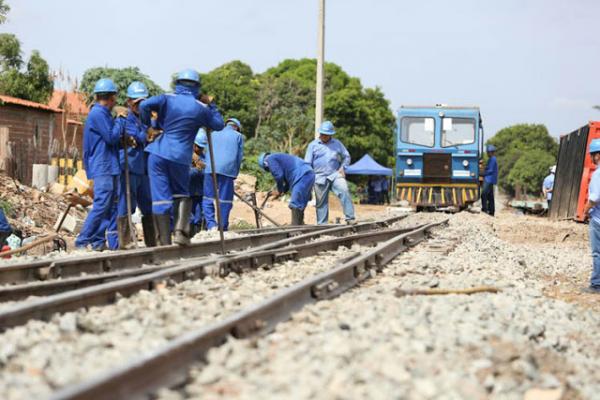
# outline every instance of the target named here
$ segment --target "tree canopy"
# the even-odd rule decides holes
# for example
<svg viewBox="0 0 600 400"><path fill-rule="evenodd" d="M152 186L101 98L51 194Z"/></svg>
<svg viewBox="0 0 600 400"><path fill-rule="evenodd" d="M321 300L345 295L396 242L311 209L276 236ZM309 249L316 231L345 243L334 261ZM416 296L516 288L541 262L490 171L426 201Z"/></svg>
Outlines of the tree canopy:
<svg viewBox="0 0 600 400"><path fill-rule="evenodd" d="M138 67L115 68L101 67L96 67L85 70L80 86L80 90L86 97L90 105L94 100L93 90L96 82L102 78L109 78L113 80L117 86L118 90L118 103L124 105L127 99L126 92L128 85L135 81L141 81L147 86L151 96L157 95L163 93L163 89L146 75L141 72Z"/></svg>
<svg viewBox="0 0 600 400"><path fill-rule="evenodd" d="M526 193L539 194L544 177L548 174L549 167L556 163L556 159L558 152L558 143L549 133L546 127L540 124L518 124L502 129L493 137L486 142L497 147L496 154L499 166L499 186L512 195L519 186Z"/></svg>
<svg viewBox="0 0 600 400"><path fill-rule="evenodd" d="M4 1L6 0L0 0L0 24L1 24L5 23L7 19L7 15L10 10L10 6Z"/></svg>
<svg viewBox="0 0 600 400"><path fill-rule="evenodd" d="M0 35L0 93L15 97L42 103L47 103L53 92L53 81L50 75L48 63L41 56L38 50L33 50L31 56L25 66L21 53L21 44L14 34L4 33ZM2 5L0 1L0 14Z"/></svg>

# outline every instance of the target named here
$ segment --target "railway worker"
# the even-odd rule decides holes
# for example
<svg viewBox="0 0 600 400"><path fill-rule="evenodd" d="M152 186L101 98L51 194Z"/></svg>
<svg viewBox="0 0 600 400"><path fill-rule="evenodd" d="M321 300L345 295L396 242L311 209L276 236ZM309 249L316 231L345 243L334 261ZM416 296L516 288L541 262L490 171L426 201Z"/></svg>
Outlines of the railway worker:
<svg viewBox="0 0 600 400"><path fill-rule="evenodd" d="M145 243L147 247L156 247L156 236L152 213L152 204L149 179L147 173L146 157L143 149L147 143L146 138L146 129L139 118L139 104L149 96L147 87L141 82L131 82L127 90L127 103L129 111L126 121L126 131L128 150L128 161L131 213L135 212L136 207L139 207L142 214L142 225ZM120 180L120 192L118 208L117 229L119 233L118 248L123 249L130 248L132 243L127 211L127 194L125 168L125 155L123 145L119 151L121 175ZM109 237L109 248L112 243Z"/></svg>
<svg viewBox="0 0 600 400"><path fill-rule="evenodd" d="M258 159L259 166L264 170L270 172L276 181L277 189L272 194L276 198L289 191L291 192L289 207L291 211L291 225L304 225L304 211L311 198L311 194L315 180L315 174L309 164L302 159L292 155L280 153L262 153Z"/></svg>
<svg viewBox="0 0 600 400"><path fill-rule="evenodd" d="M4 244L6 244L6 239L11 235L13 231L11 226L8 221L1 207L0 209L0 247L1 249Z"/></svg>
<svg viewBox="0 0 600 400"><path fill-rule="evenodd" d="M555 179L556 165L549 167L549 175L545 177L543 182L542 189L543 193L547 200L548 213L550 211L554 182Z"/></svg>
<svg viewBox="0 0 600 400"><path fill-rule="evenodd" d="M244 138L241 133L242 126L239 120L235 118L227 118L225 129L213 133L211 137L215 159L215 169L219 194L221 213L221 217L223 224L223 230L227 230L229 225L229 216L233 206L234 186L234 182L239 173L243 157ZM215 214L215 192L211 175L212 171L210 158L210 154L206 154L206 162L202 206L204 216L208 230L216 230L218 226L217 220Z"/></svg>
<svg viewBox="0 0 600 400"><path fill-rule="evenodd" d="M312 141L308 146L305 157L305 161L310 164L316 174L314 189L315 190L316 202L317 224L327 224L329 211L328 204L329 191L333 191L340 200L347 224L353 223L355 219L354 209L345 176L345 169L350 163L350 156L348 151L340 141L332 137L335 133L334 125L329 121L324 121L319 128L319 138Z"/></svg>
<svg viewBox="0 0 600 400"><path fill-rule="evenodd" d="M204 170L206 166L206 160L205 153L208 146L207 135L205 130L202 127L198 132L194 142L194 153L190 169L189 186L190 195L192 200L191 233L192 236L201 230L203 218L202 205L204 178Z"/></svg>
<svg viewBox="0 0 600 400"><path fill-rule="evenodd" d="M117 206L119 191L119 146L125 130L125 122L126 114L119 114L117 119L113 120L111 112L116 103L117 87L111 79L103 78L95 83L94 92L96 100L89 113L84 127L83 150L83 163L88 179L94 180L94 192L93 207L86 219L80 233L75 242L76 247L81 248L89 246L94 250L100 251L106 249L106 235L112 233L107 231L108 226L116 226Z"/></svg>
<svg viewBox="0 0 600 400"><path fill-rule="evenodd" d="M177 75L175 93L155 96L143 101L140 106L141 123L151 127L151 114L154 110L158 115L157 124L164 130L158 136L148 138L151 142L145 149L149 153L148 164L154 220L160 244L167 245L171 244L171 215L174 214L174 242L179 245L188 245L190 241L190 219L192 204L189 193L189 167L192 161L193 143L199 128L204 126L216 130L224 128L223 119L211 98L203 93L197 101L200 90L200 78L197 72L188 68Z"/></svg>
<svg viewBox="0 0 600 400"><path fill-rule="evenodd" d="M497 185L498 169L497 161L495 155L496 151L496 147L492 145L487 145L486 151L488 156L488 161L485 169L482 174L483 178L483 185L481 197L482 203L482 211L492 216L495 216L494 185Z"/></svg>
<svg viewBox="0 0 600 400"><path fill-rule="evenodd" d="M589 219L589 234L592 253L593 268L589 287L584 291L590 293L600 294L600 168L596 168L592 176L589 186L588 201L585 207L584 212L586 219ZM597 167L600 163L600 139L593 139L590 144L589 151L592 161Z"/></svg>

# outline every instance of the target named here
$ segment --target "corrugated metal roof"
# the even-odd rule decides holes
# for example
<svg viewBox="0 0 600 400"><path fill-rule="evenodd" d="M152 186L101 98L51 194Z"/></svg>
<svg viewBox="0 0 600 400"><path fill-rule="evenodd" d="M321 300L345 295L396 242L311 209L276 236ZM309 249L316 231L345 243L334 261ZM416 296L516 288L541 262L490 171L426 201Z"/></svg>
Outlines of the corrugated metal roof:
<svg viewBox="0 0 600 400"><path fill-rule="evenodd" d="M0 95L0 105L7 104L19 105L20 106L58 113L62 112L63 110L43 104L4 95Z"/></svg>

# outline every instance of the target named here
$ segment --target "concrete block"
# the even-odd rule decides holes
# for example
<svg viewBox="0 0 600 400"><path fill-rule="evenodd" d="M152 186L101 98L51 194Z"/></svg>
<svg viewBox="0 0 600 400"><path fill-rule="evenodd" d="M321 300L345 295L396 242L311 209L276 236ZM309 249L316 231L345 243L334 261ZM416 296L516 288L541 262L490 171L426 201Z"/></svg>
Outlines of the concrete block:
<svg viewBox="0 0 600 400"><path fill-rule="evenodd" d="M39 189L46 187L48 184L48 164L33 164L32 171L32 187Z"/></svg>

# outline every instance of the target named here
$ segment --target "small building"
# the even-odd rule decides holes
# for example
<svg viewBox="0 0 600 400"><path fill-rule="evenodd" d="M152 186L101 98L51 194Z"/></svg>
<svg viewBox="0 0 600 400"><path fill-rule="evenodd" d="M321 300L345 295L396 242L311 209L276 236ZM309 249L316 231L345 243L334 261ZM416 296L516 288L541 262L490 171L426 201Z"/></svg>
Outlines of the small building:
<svg viewBox="0 0 600 400"><path fill-rule="evenodd" d="M52 97L49 102L49 106L55 108L62 110L62 114L58 120L54 138L57 140L58 145L57 154L53 156L64 157L66 152L73 156L76 149L80 158L82 156L83 136L83 124L89 112L89 108L82 93L78 92L69 92L61 90L54 90Z"/></svg>

